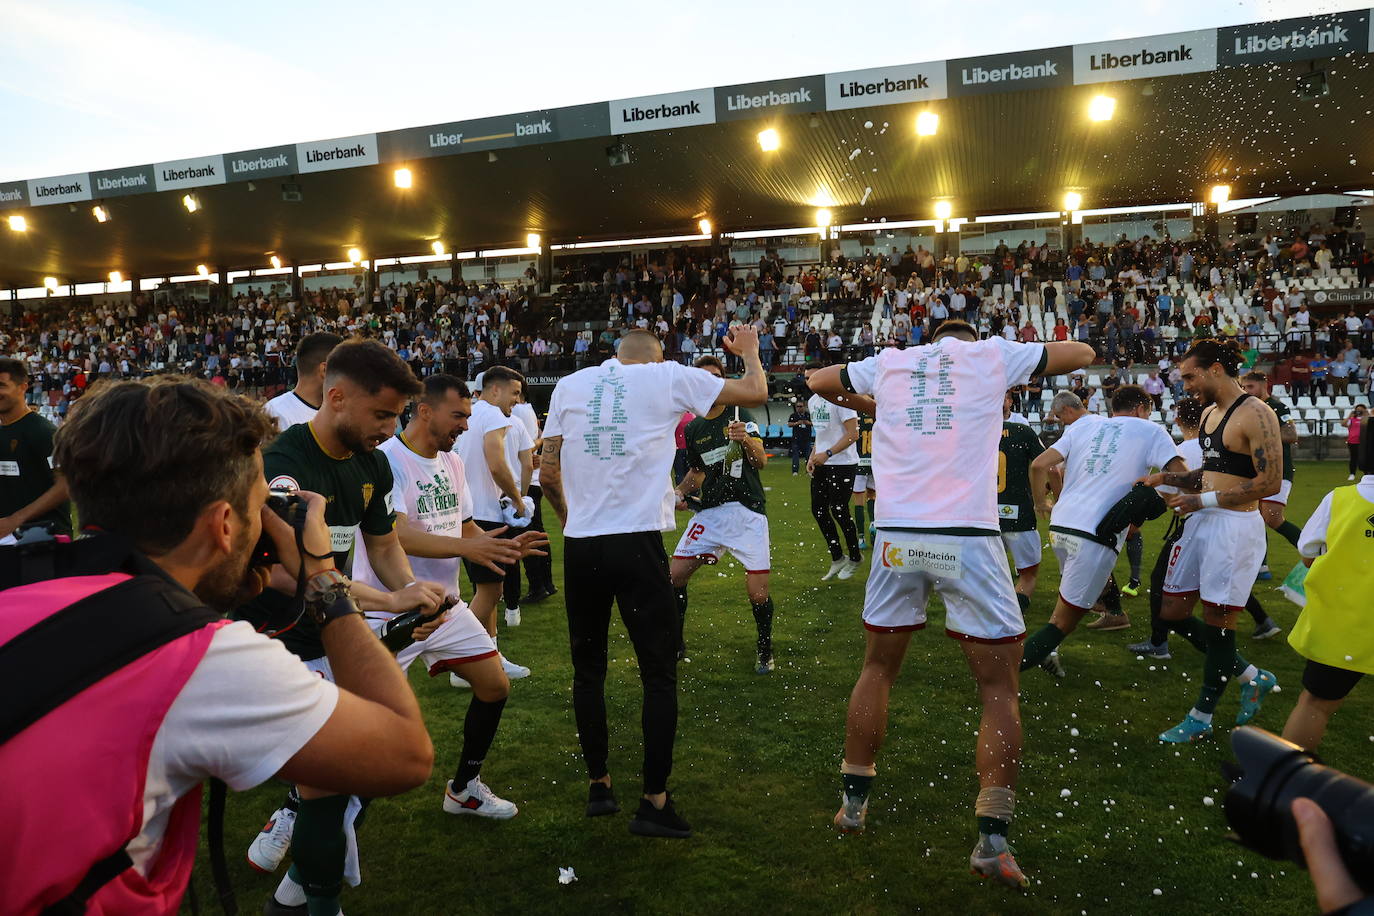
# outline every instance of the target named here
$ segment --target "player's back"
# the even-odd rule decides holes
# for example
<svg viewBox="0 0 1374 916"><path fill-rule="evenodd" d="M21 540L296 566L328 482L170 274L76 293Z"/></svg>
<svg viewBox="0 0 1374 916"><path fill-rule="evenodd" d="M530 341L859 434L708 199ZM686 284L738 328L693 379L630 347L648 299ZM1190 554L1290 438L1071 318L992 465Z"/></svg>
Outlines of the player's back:
<svg viewBox="0 0 1374 916"><path fill-rule="evenodd" d="M1052 448L1065 458L1064 488L1050 518L1053 526L1093 532L1109 508L1129 492L1134 484L1152 468L1161 468L1179 454L1172 438L1159 424L1135 417L1102 418L1090 415L1074 421Z"/></svg>

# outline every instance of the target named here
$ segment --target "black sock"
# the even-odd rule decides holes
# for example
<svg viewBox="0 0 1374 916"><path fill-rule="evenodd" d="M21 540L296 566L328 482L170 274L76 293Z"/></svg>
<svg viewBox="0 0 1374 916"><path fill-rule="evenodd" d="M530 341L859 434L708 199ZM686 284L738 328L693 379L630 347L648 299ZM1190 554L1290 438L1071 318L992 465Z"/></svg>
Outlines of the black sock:
<svg viewBox="0 0 1374 916"><path fill-rule="evenodd" d="M1110 575L1101 597L1101 599L1108 614L1119 614L1122 612L1121 605L1121 597L1119 589L1115 580L1114 575Z"/></svg>
<svg viewBox="0 0 1374 916"><path fill-rule="evenodd" d="M1296 548L1302 529L1291 521L1285 520L1276 530L1279 534Z"/></svg>
<svg viewBox="0 0 1374 916"><path fill-rule="evenodd" d="M1245 668L1245 663L1235 650L1236 634L1234 630L1204 624L1206 636L1206 656L1204 667L1203 682L1196 707L1199 712L1210 714L1214 712L1218 701L1230 679Z"/></svg>
<svg viewBox="0 0 1374 916"><path fill-rule="evenodd" d="M1201 620L1191 615L1183 620L1173 621L1166 621L1172 631L1184 637L1187 641L1201 652L1207 653L1207 646L1205 628Z"/></svg>
<svg viewBox="0 0 1374 916"><path fill-rule="evenodd" d="M686 586L682 586L674 589L676 601L679 624L679 649L685 649L685 618L687 613L688 603L688 595Z"/></svg>
<svg viewBox="0 0 1374 916"><path fill-rule="evenodd" d="M507 698L492 702L484 701L473 696L466 714L463 731L463 742L459 765L453 781L454 790L460 792L469 781L480 774L481 767L495 737Z"/></svg>
<svg viewBox="0 0 1374 916"><path fill-rule="evenodd" d="M867 529L865 519L865 506L861 504L857 504L852 507L852 512L860 540L863 540L866 536Z"/></svg>
<svg viewBox="0 0 1374 916"><path fill-rule="evenodd" d="M750 603L756 626L757 635L756 646L758 655L762 658L772 658L771 634L774 611L774 604L771 596L761 603Z"/></svg>
<svg viewBox="0 0 1374 916"><path fill-rule="evenodd" d="M999 835L1005 838L1009 832L1009 821L990 817L978 816L977 821L978 829L979 833L986 835Z"/></svg>
<svg viewBox="0 0 1374 916"><path fill-rule="evenodd" d="M1021 593L1017 593L1017 598L1023 617L1029 611L1030 605L1030 597Z"/></svg>
<svg viewBox="0 0 1374 916"><path fill-rule="evenodd" d="M1143 537L1137 532L1126 539L1126 547L1130 569L1130 584L1140 583L1143 549Z"/></svg>
<svg viewBox="0 0 1374 916"><path fill-rule="evenodd" d="M1267 613L1253 593L1247 598L1246 609L1252 617L1257 625L1262 625L1269 619Z"/></svg>
<svg viewBox="0 0 1374 916"><path fill-rule="evenodd" d="M301 799L296 788L293 784L288 791L285 801L281 807L287 810L298 813Z"/></svg>
<svg viewBox="0 0 1374 916"><path fill-rule="evenodd" d="M346 843L344 823L349 797L341 795L302 800L291 843L291 855L298 882L302 885L308 898L315 898L327 908L329 901L336 900L342 888L346 855Z"/></svg>

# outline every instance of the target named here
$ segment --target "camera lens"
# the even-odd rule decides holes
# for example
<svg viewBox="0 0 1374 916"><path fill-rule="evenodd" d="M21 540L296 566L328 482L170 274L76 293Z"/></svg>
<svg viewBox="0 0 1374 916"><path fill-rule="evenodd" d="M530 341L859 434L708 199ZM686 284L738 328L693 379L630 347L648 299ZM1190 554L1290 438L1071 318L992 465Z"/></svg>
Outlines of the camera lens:
<svg viewBox="0 0 1374 916"><path fill-rule="evenodd" d="M1316 802L1332 820L1342 858L1354 878L1367 891L1374 891L1374 786L1318 763L1316 756L1260 728L1245 727L1234 730L1231 742L1242 774L1228 792L1224 802L1227 818L1242 844L1273 859L1286 859L1305 865L1291 803L1302 796Z"/></svg>

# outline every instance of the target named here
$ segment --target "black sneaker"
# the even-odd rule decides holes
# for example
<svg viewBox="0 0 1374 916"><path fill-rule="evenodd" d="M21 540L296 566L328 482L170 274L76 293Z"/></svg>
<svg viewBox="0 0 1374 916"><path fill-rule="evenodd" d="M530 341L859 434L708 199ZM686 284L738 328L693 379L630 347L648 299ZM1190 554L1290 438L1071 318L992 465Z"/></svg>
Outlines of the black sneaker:
<svg viewBox="0 0 1374 916"><path fill-rule="evenodd" d="M541 587L539 588L531 588L531 591L520 599L520 604L532 604L541 602L556 594L556 589Z"/></svg>
<svg viewBox="0 0 1374 916"><path fill-rule="evenodd" d="M591 782L589 789L588 802L586 808L586 816L591 817L615 814L619 812L620 808L611 787L599 782Z"/></svg>
<svg viewBox="0 0 1374 916"><path fill-rule="evenodd" d="M676 813L670 792L662 809L655 808L649 800L642 797L634 818L629 822L629 831L637 835L662 838L688 838L692 835L690 826Z"/></svg>

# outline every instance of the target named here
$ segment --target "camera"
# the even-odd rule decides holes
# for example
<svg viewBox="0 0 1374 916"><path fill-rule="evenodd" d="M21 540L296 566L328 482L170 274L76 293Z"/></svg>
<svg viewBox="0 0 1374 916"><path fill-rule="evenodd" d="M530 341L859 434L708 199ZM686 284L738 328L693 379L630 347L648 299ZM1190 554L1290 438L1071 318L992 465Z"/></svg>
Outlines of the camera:
<svg viewBox="0 0 1374 916"><path fill-rule="evenodd" d="M265 505L295 530L298 539L305 526L307 511L306 503L293 488L271 488ZM250 564L257 566L271 566L280 562L275 543L267 531L263 530L250 558Z"/></svg>
<svg viewBox="0 0 1374 916"><path fill-rule="evenodd" d="M1295 798L1307 798L1319 805L1332 821L1341 857L1352 878L1368 893L1374 893L1374 786L1324 765L1313 754L1262 729L1246 726L1232 732L1232 745L1240 775L1226 794L1224 805L1227 819L1241 844L1272 859L1288 860L1306 866L1291 805Z"/></svg>

